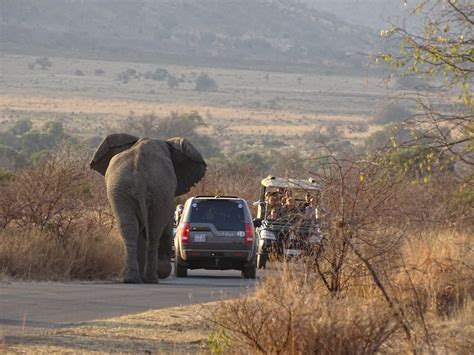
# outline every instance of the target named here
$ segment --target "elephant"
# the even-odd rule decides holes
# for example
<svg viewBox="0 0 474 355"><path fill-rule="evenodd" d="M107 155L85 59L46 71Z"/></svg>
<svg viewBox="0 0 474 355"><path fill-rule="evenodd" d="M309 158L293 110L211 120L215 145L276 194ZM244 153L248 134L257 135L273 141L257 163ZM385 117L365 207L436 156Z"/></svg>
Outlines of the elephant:
<svg viewBox="0 0 474 355"><path fill-rule="evenodd" d="M124 241L127 258L126 272L123 281L125 283L158 283L160 278L167 278L171 272L171 251L173 240L173 217L175 206L175 197L186 193L204 177L207 166L199 151L186 139L179 137L163 140L141 138L125 133L110 134L100 143L90 163L90 168L105 176L107 196L120 234Z"/></svg>

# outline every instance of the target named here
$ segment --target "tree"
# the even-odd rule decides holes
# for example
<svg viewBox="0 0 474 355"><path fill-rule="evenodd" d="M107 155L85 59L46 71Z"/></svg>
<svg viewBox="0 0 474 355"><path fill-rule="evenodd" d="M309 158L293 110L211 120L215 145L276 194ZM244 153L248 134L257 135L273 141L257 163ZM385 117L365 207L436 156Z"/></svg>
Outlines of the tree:
<svg viewBox="0 0 474 355"><path fill-rule="evenodd" d="M19 119L21 120L15 122L14 126L10 129L10 132L15 135L22 135L28 132L32 129L32 121L29 119Z"/></svg>
<svg viewBox="0 0 474 355"><path fill-rule="evenodd" d="M42 128L42 130L46 133L51 135L54 140L58 140L64 138L64 128L62 122L56 121L47 121Z"/></svg>
<svg viewBox="0 0 474 355"><path fill-rule="evenodd" d="M400 50L398 54L384 53L383 57L393 68L402 70L403 74L417 73L432 76L443 75L449 87L460 86L465 105L472 101L474 94L468 89L474 73L474 6L471 0L419 0L418 4L412 12L412 16L424 16L424 25L421 31L411 30L398 26L382 31L382 35L397 39L400 44Z"/></svg>
<svg viewBox="0 0 474 355"><path fill-rule="evenodd" d="M382 35L396 40L401 49L383 53L379 56L388 63L393 71L401 76L416 75L426 78L443 79L445 94L417 92L407 97L417 102L420 113L407 120L404 125L411 127L418 139L425 139L423 143L431 148L439 148L450 153L457 160L469 165L474 165L474 111L472 86L474 71L474 3L470 0L418 0L417 4L409 16L422 17L423 23L421 30L416 27L398 26L382 31ZM416 139L409 143L416 146L420 142ZM425 138L430 138L429 144Z"/></svg>
<svg viewBox="0 0 474 355"><path fill-rule="evenodd" d="M33 64L32 62L29 66L30 69L34 69L34 68L37 64L42 70L46 70L51 67L52 67L52 63L48 57L40 57L42 58L37 58Z"/></svg>
<svg viewBox="0 0 474 355"><path fill-rule="evenodd" d="M167 80L167 84L168 88L173 89L175 89L179 87L179 83L180 83L178 79L174 76L173 75L169 75Z"/></svg>
<svg viewBox="0 0 474 355"><path fill-rule="evenodd" d="M217 147L217 142L215 138L203 133L199 132L199 128L206 126L205 122L197 111L193 111L186 113L171 112L169 116L164 117L160 117L154 113L136 116L132 111L127 119L116 126L108 128L109 133L122 132L126 132L141 137L145 137L157 139L167 139L178 136L185 137L191 141L193 145L197 147L202 154L207 157L219 155L219 150Z"/></svg>
<svg viewBox="0 0 474 355"><path fill-rule="evenodd" d="M22 167L25 166L27 161L25 156L23 154L19 153L14 149L8 146L0 145L0 169L3 171L13 171Z"/></svg>
<svg viewBox="0 0 474 355"><path fill-rule="evenodd" d="M390 102L377 110L374 115L374 121L379 124L385 124L401 122L407 120L413 113L404 105L398 102Z"/></svg>
<svg viewBox="0 0 474 355"><path fill-rule="evenodd" d="M195 89L195 90L203 92L210 91L216 91L218 90L218 86L214 79L213 79L206 73L202 73L196 78Z"/></svg>

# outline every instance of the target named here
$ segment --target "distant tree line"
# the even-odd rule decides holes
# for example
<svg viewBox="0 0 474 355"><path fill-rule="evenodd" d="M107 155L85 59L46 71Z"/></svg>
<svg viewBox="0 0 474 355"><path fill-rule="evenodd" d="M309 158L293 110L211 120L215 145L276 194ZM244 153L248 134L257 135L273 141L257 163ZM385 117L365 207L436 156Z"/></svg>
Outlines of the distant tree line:
<svg viewBox="0 0 474 355"><path fill-rule="evenodd" d="M38 128L34 128L32 120L26 118L18 120L9 128L0 132L0 169L15 170L23 167L29 163L39 160L46 156L57 148L64 142L73 143L78 141L64 132L64 128L62 123L58 121L48 121Z"/></svg>

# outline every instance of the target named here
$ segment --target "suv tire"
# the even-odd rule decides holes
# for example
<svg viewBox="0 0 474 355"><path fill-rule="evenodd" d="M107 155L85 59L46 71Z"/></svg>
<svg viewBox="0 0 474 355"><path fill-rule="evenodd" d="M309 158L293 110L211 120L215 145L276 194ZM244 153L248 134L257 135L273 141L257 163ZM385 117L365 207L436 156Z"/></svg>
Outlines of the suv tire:
<svg viewBox="0 0 474 355"><path fill-rule="evenodd" d="M247 279L255 279L256 277L256 264L254 263L250 264L245 264L242 269L242 278Z"/></svg>
<svg viewBox="0 0 474 355"><path fill-rule="evenodd" d="M184 266L181 258L178 253L177 255L176 253L174 264L174 273L175 277L187 277L187 268L185 265Z"/></svg>

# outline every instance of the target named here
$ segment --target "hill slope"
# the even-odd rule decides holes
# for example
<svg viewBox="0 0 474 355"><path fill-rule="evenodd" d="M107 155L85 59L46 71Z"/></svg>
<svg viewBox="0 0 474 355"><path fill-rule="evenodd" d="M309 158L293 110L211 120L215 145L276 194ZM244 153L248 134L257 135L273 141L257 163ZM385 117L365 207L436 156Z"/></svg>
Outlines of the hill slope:
<svg viewBox="0 0 474 355"><path fill-rule="evenodd" d="M373 39L364 28L347 24L333 15L320 12L305 5L288 0L269 1L265 0L175 0L171 1L129 0L43 0L39 2L32 0L2 0L2 10L0 27L2 48L9 52L27 52L32 54L48 52L65 56L92 56L106 58L147 58L151 59L168 58L182 58L189 62L202 60L253 63L265 62L313 65L332 64L343 66L353 66L357 61L349 54L368 51L373 45Z"/></svg>

